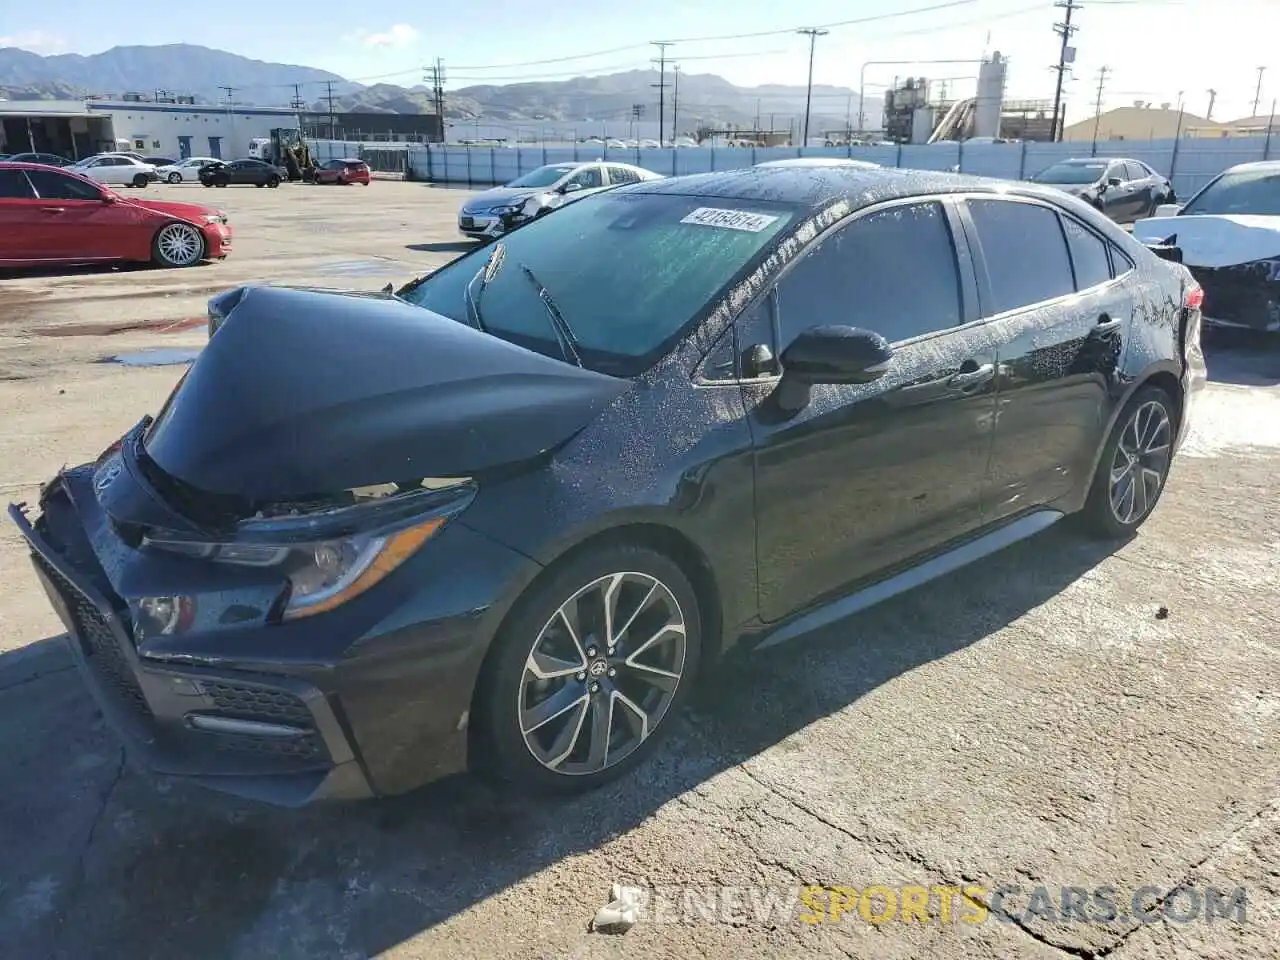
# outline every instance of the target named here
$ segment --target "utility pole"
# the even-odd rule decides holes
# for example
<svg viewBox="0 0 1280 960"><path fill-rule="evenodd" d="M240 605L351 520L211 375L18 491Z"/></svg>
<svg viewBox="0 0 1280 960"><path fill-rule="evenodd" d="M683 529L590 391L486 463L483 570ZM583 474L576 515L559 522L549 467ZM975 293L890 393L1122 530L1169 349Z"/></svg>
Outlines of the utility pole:
<svg viewBox="0 0 1280 960"><path fill-rule="evenodd" d="M1095 121L1093 133L1093 141L1091 151L1091 155L1096 156L1096 150L1101 114L1103 94L1107 74L1110 72L1110 68L1104 65L1100 68L1095 103Z"/></svg>
<svg viewBox="0 0 1280 960"><path fill-rule="evenodd" d="M802 28L796 31L799 35L805 35L809 37L809 57L805 115L803 127L803 145L807 147L809 135L809 123L810 119L814 56L816 40L817 36L825 36L830 32L826 29L814 28Z"/></svg>
<svg viewBox="0 0 1280 960"><path fill-rule="evenodd" d="M1054 6L1065 10L1064 20L1054 25L1054 32L1061 37L1060 54L1058 64L1053 68L1057 74L1053 113L1052 142L1058 142L1060 138L1060 124L1062 89L1065 75L1075 58L1075 48L1069 45L1070 38L1079 28L1071 23L1072 13L1081 6L1073 0L1058 0Z"/></svg>
<svg viewBox="0 0 1280 960"><path fill-rule="evenodd" d="M673 104L672 115L671 142L673 146L678 130L678 113L679 99L678 84L680 68L677 63L673 69ZM660 129L659 144L663 143Z"/></svg>
<svg viewBox="0 0 1280 960"><path fill-rule="evenodd" d="M328 139L333 140L334 136L335 119L334 114L334 97L332 91L332 81L326 81L327 91L326 97L328 105L328 121L329 135Z"/></svg>
<svg viewBox="0 0 1280 960"><path fill-rule="evenodd" d="M1258 78L1257 83L1251 116L1257 116L1259 105L1261 99L1263 76L1266 70L1266 66L1259 66L1257 69Z"/></svg>
<svg viewBox="0 0 1280 960"><path fill-rule="evenodd" d="M440 142L445 142L444 97L444 91L445 73L442 59L437 58L430 68L430 76L423 79L430 79L433 100L440 127Z"/></svg>
<svg viewBox="0 0 1280 960"><path fill-rule="evenodd" d="M1208 89L1209 98L1208 107L1206 113L1206 120L1211 120L1213 109L1215 104L1217 91L1213 89Z"/></svg>
<svg viewBox="0 0 1280 960"><path fill-rule="evenodd" d="M228 139L232 146L233 156L239 152L235 149L234 126L234 119L232 112L233 94L236 88L229 86L219 86L219 89L224 92L226 99L225 104L228 123Z"/></svg>
<svg viewBox="0 0 1280 960"><path fill-rule="evenodd" d="M305 105L300 90L300 84L296 83L294 84L295 94L291 102L291 105L295 111L300 111Z"/></svg>
<svg viewBox="0 0 1280 960"><path fill-rule="evenodd" d="M658 62L660 78L658 84L651 84L651 87L656 87L659 92L659 121L658 130L660 143L662 138L665 122L665 70L667 59L665 53L667 47L673 45L672 42L650 42L659 49L659 56L653 62Z"/></svg>
<svg viewBox="0 0 1280 960"><path fill-rule="evenodd" d="M760 113L761 102L760 98L757 98L755 114L755 131L758 135L760 131L761 118Z"/></svg>

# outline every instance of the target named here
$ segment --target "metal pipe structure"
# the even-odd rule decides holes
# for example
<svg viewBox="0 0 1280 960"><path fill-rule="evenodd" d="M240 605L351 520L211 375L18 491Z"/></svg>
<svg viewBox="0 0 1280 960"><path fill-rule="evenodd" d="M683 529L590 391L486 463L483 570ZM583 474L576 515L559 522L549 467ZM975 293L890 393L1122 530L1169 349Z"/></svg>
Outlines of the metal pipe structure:
<svg viewBox="0 0 1280 960"><path fill-rule="evenodd" d="M924 60L870 60L863 63L860 70L859 81L859 96L858 129L859 134L864 131L865 115L864 111L865 91L865 71L868 66L878 65L963 64L972 64L985 62L980 59L946 59Z"/></svg>

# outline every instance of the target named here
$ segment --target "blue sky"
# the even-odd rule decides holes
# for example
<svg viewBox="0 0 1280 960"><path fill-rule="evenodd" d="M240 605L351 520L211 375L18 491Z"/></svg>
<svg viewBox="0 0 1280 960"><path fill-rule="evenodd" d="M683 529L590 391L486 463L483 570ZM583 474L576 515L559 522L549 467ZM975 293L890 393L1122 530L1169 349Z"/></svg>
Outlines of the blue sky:
<svg viewBox="0 0 1280 960"><path fill-rule="evenodd" d="M202 43L259 59L297 63L329 69L350 78L412 84L420 79L420 65L443 56L452 87L472 83L566 78L581 73L601 73L644 66L651 54L646 41L681 38L669 51L685 71L717 73L738 84L805 82L808 41L792 34L697 41L688 38L769 31L899 13L946 2L942 0L811 0L794 4L763 4L732 0L644 0L631 4L602 0L503 0L455 4L317 3L303 7L252 0L222 0L215 18L198 4L166 4L163 15L123 18L115 7L82 0L66 0L56 7L3 0L0 43L43 52L95 53L118 44ZM1181 90L1188 110L1204 114L1210 87L1218 90L1214 119L1231 119L1251 112L1258 66L1266 66L1262 112L1280 92L1280 0L1086 0L1078 21L1076 78L1067 84L1069 119L1091 114L1098 67L1111 67L1104 106L1127 105L1138 99L1175 102ZM857 86L861 63L871 60L975 59L994 49L1011 58L1007 95L1014 97L1051 97L1058 42L1050 27L1061 14L1049 0L963 0L948 8L835 28L818 42L814 81ZM948 87L958 94L973 90L971 64L868 66L867 93L877 93L898 74L953 78ZM528 63L573 56L561 63Z"/></svg>

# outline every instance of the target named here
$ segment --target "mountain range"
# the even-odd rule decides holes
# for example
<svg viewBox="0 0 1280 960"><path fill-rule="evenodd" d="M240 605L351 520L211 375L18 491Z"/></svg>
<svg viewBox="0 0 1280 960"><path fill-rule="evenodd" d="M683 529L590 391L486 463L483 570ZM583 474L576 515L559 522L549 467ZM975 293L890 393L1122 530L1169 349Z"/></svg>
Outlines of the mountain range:
<svg viewBox="0 0 1280 960"><path fill-rule="evenodd" d="M118 97L129 91L148 99L158 95L193 95L198 102L224 102L229 84L234 102L247 105L286 105L299 94L310 110L326 112L331 83L334 110L395 113L435 112L429 89L421 85L406 87L383 83L367 86L314 67L256 60L190 43L155 46L119 46L94 55L66 54L43 56L16 48L0 48L0 99L69 99L91 96ZM641 70L560 80L471 86L446 91L446 118L509 122L565 121L574 122L623 121L638 102L646 119L657 119L654 85L659 79L657 72ZM666 110L678 109L682 129L704 124L748 126L775 123L782 128L804 112L804 86L773 84L741 88L714 74L681 73L676 87L669 72ZM845 87L814 85L811 130L843 128L849 116L856 123L858 94ZM880 119L880 99L868 97L864 109L872 126Z"/></svg>

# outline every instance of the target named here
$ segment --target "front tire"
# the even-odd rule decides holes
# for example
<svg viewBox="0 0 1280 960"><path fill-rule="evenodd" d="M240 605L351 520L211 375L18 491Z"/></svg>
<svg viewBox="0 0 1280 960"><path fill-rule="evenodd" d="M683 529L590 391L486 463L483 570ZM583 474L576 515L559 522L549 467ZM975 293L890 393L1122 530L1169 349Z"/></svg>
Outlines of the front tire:
<svg viewBox="0 0 1280 960"><path fill-rule="evenodd" d="M173 172L167 175L167 182L170 184L179 184L182 180L182 175L176 172Z"/></svg>
<svg viewBox="0 0 1280 960"><path fill-rule="evenodd" d="M279 177L273 176L266 181L266 186L273 189L279 187L281 182Z"/></svg>
<svg viewBox="0 0 1280 960"><path fill-rule="evenodd" d="M191 266L203 259L205 250L204 237L196 227L186 223L174 222L161 228L153 241L152 251L154 260L159 266L176 268Z"/></svg>
<svg viewBox="0 0 1280 960"><path fill-rule="evenodd" d="M1142 525L1154 509L1163 491L1171 465L1177 413L1174 401L1165 390L1154 386L1140 388L1119 417L1103 449L1082 517L1087 531L1099 539L1117 539L1129 536Z"/></svg>
<svg viewBox="0 0 1280 960"><path fill-rule="evenodd" d="M644 546L609 545L586 550L557 566L522 597L496 639L482 672L473 712L473 757L479 770L523 787L551 793L576 793L596 788L634 768L669 734L693 689L701 652L700 613L696 594L681 568L666 555Z"/></svg>

